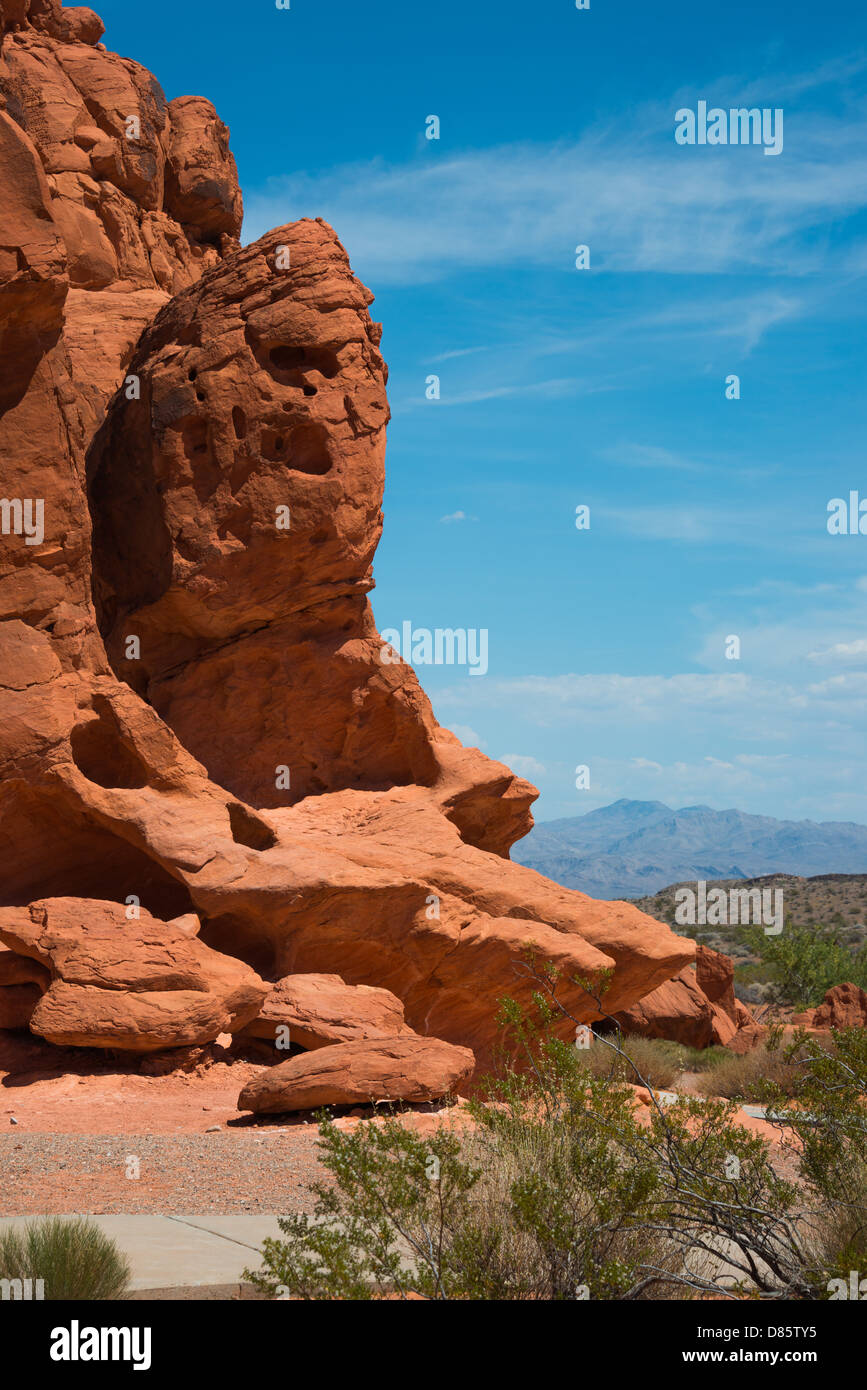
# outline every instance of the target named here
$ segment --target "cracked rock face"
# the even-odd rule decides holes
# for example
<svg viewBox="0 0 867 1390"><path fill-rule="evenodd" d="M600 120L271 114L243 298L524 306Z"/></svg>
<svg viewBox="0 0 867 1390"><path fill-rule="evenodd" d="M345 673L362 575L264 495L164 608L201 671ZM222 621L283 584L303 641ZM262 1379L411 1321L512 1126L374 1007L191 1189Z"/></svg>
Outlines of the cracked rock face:
<svg viewBox="0 0 867 1390"><path fill-rule="evenodd" d="M13 944L37 902L67 900L65 939L116 951L128 898L138 899L151 941L190 958L178 920L201 920L194 955L255 973L244 989L295 974L338 974L347 985L386 988L403 1004L406 1027L490 1058L499 996L529 1000L533 986L521 969L530 943L568 977L612 972L606 1010L626 1009L691 961L695 947L626 903L598 903L509 861L509 847L530 828L534 787L439 726L411 666L384 659L368 598L382 521L387 396L379 330L337 235L319 219L283 227L240 249L241 200L225 127L203 97L166 102L156 80L139 65L103 49L97 16L44 0L0 0L0 450L9 515L0 538L0 896L5 944L53 973L47 992L33 978L1 986L29 993L7 1001L7 1014L60 1041L111 1035L115 1047L182 1046L223 1026L244 1027L229 984L141 989L138 976L113 985L66 979L54 960ZM599 1011L579 986L566 982L562 997L585 1022ZM87 1024L87 1000L99 1006L100 1029Z"/></svg>

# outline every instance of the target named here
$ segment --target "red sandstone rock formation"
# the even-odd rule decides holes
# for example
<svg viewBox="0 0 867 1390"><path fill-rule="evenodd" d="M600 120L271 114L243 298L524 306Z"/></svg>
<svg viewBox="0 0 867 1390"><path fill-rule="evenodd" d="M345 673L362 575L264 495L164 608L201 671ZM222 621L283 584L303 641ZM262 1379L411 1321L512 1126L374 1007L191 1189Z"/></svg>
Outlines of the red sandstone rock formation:
<svg viewBox="0 0 867 1390"><path fill-rule="evenodd" d="M238 1110L258 1113L280 1113L332 1105L366 1104L374 1102L426 1103L456 1092L472 1075L475 1061L472 1051L429 1037L406 1037L348 1042L317 1049L275 1065L248 1083L239 1095Z"/></svg>
<svg viewBox="0 0 867 1390"><path fill-rule="evenodd" d="M737 1052L749 1050L765 1035L747 1008L734 995L734 968L731 959L700 944L697 948L695 971L687 968L651 992L630 1008L617 1014L615 1018L625 1032L674 1041L696 1048L704 1048L714 1045L726 1046Z"/></svg>
<svg viewBox="0 0 867 1390"><path fill-rule="evenodd" d="M854 984L846 982L833 987L827 991L822 1004L808 1014L805 1019L812 1028L824 1030L857 1027L867 1027L867 993Z"/></svg>
<svg viewBox="0 0 867 1390"><path fill-rule="evenodd" d="M130 919L126 906L102 901L57 898L33 903L27 908L0 908L0 940L20 957L37 962L49 972L50 979L29 1020L30 1031L57 1045L114 1048L140 1052L212 1042L222 1033L236 1031L258 1015L268 988L244 963L210 949L192 935L187 923L158 921L145 912Z"/></svg>
<svg viewBox="0 0 867 1390"><path fill-rule="evenodd" d="M277 982L267 998L258 1017L242 1030L242 1036L277 1040L279 1028L288 1029L288 1043L312 1050L342 1042L413 1034L405 1023L403 1003L390 991L363 985L349 986L336 974L305 974L289 976ZM0 958L0 978L2 978L2 958Z"/></svg>
<svg viewBox="0 0 867 1390"><path fill-rule="evenodd" d="M102 25L90 10L61 10L55 0L0 0L0 451L6 500L44 504L44 535L24 510L0 541L0 906L22 909L48 898L76 899L82 944L134 894L172 951L182 950L176 918L198 913L203 943L269 977L337 971L347 984L386 987L402 1001L409 1027L491 1055L499 995L530 999L533 983L517 974L529 945L564 972L563 998L584 1021L599 1011L572 977L614 972L605 1005L624 1010L690 961L694 946L627 904L597 903L508 861L509 846L530 828L534 788L439 726L411 666L385 662L367 596L381 523L387 405L379 328L336 234L321 221L300 221L240 250L241 200L226 130L204 98L166 100L152 75L98 43ZM83 984L66 984L60 971L31 1021L61 1039L112 1035L112 1046L157 1047L185 1035L179 988L168 1027L133 979L119 985L105 1033L87 1026ZM211 1034L217 1018L190 1015L188 1032ZM33 998L8 1002L20 1018Z"/></svg>

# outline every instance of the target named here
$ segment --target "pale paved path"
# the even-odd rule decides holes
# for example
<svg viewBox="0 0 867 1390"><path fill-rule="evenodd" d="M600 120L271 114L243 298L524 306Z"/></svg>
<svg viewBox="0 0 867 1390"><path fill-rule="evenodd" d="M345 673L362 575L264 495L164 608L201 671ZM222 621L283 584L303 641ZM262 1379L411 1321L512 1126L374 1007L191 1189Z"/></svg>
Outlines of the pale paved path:
<svg viewBox="0 0 867 1390"><path fill-rule="evenodd" d="M275 1216L232 1214L226 1215L176 1216L145 1215L95 1215L88 1218L115 1241L132 1266L131 1289L138 1290L190 1286L238 1284L244 1268L257 1269L261 1263L258 1253L264 1238L281 1236ZM32 1217L0 1217L0 1231L38 1218Z"/></svg>

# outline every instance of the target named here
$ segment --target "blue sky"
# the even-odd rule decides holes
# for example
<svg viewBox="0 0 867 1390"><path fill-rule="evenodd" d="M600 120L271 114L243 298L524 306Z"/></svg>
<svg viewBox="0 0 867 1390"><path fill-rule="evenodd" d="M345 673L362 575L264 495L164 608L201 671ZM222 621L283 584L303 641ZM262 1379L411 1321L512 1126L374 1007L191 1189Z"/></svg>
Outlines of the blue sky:
<svg viewBox="0 0 867 1390"><path fill-rule="evenodd" d="M388 0L294 0L287 12L270 3L101 5L108 46L148 65L169 95L206 94L230 127L246 203L245 241L296 217L322 215L337 228L357 273L374 292L392 377L384 527L372 600L379 627L487 628L491 658L484 678L455 667L417 668L441 721L539 785L538 820L578 814L623 796L795 817L867 821L864 712L867 693L867 536L828 536L827 502L859 488L866 499L867 18L847 0L694 7L601 0L578 12L570 0L411 4ZM697 104L783 108L784 149L776 158L755 147L680 147L674 142L675 112ZM575 245L590 245L591 269L575 270ZM590 531L574 529L576 505L590 505ZM741 660L724 659L727 635L740 636ZM590 790L575 789L575 765L590 766ZM741 399L725 400L728 374L741 376ZM425 140L425 118L439 115L441 139ZM440 376L441 400L426 400L425 379Z"/></svg>

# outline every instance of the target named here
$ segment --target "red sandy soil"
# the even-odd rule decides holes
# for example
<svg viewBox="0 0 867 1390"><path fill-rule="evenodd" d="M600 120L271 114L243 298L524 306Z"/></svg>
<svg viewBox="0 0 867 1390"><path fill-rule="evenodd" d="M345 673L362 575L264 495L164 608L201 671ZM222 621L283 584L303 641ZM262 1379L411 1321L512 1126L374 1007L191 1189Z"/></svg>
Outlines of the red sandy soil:
<svg viewBox="0 0 867 1390"><path fill-rule="evenodd" d="M237 1108L237 1098L245 1083L265 1068L249 1048L238 1055L217 1043L208 1047L184 1049L178 1061L169 1062L164 1055L117 1058L94 1050L57 1048L25 1034L0 1034L0 1133L7 1133L14 1115L19 1132L58 1132L95 1135L201 1133L213 1125L244 1124Z"/></svg>

